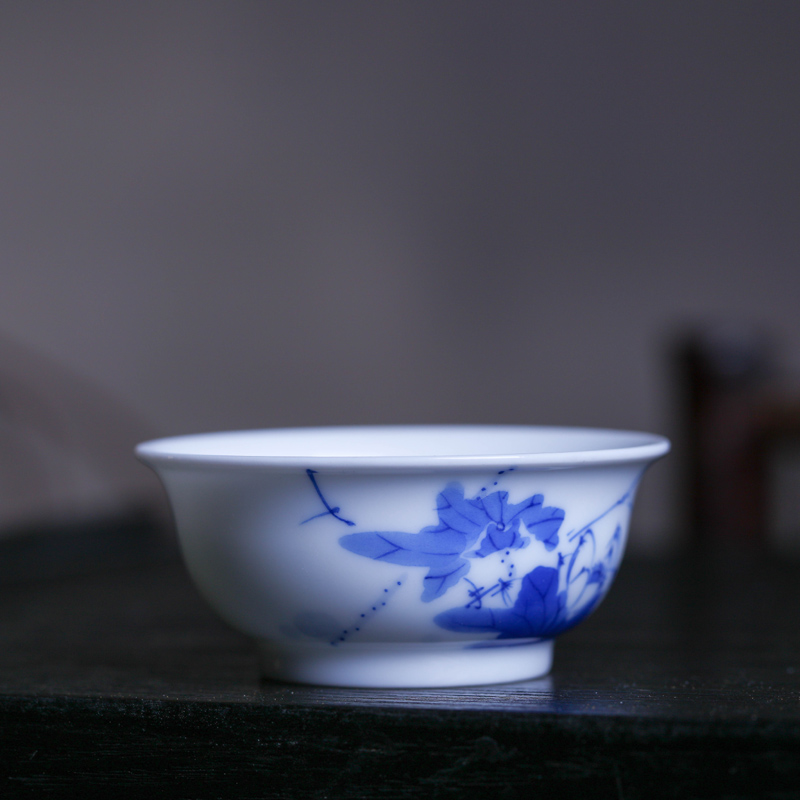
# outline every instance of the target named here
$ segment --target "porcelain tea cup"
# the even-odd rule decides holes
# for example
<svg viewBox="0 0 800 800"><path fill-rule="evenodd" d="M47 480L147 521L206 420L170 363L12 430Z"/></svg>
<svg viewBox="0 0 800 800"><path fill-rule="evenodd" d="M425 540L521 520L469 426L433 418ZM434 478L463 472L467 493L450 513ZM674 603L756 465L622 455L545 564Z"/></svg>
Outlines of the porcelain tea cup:
<svg viewBox="0 0 800 800"><path fill-rule="evenodd" d="M169 438L140 444L136 454L159 474L171 502L185 562L199 590L225 621L256 640L265 677L294 682L357 687L437 687L518 681L545 675L551 668L554 637L586 618L606 593L621 564L636 489L647 467L670 450L666 438L646 433L592 429L519 426L368 426L228 432Z"/></svg>

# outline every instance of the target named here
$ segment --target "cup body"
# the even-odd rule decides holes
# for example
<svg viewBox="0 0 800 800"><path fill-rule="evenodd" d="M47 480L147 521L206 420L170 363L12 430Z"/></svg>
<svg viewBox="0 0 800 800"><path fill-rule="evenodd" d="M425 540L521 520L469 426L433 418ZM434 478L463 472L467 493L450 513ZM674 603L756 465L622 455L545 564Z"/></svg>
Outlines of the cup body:
<svg viewBox="0 0 800 800"><path fill-rule="evenodd" d="M420 687L492 683L534 678L550 670L553 638L590 614L608 590L620 566L637 488L647 466L670 447L662 437L620 432L565 430L538 428L438 427L422 428L364 428L258 432L178 438L140 445L137 454L157 471L171 500L185 562L201 593L228 623L257 640L266 677L327 685Z"/></svg>

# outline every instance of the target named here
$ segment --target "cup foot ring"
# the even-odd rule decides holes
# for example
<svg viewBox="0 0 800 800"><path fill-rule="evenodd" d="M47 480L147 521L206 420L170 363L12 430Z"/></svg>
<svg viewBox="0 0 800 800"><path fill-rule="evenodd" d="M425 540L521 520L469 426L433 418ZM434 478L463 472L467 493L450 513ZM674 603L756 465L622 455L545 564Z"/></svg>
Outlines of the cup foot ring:
<svg viewBox="0 0 800 800"><path fill-rule="evenodd" d="M548 673L552 667L553 640L517 640L462 643L374 643L349 643L339 645L258 640L262 673L265 678L295 683L356 688L437 688L505 683L535 679Z"/></svg>

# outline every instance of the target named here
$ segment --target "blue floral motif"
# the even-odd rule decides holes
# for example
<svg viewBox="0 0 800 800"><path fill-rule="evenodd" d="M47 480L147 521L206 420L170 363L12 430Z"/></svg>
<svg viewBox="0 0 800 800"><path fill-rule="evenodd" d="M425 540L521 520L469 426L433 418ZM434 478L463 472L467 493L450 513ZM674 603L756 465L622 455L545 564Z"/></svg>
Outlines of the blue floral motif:
<svg viewBox="0 0 800 800"><path fill-rule="evenodd" d="M482 489L473 497L466 497L462 484L451 482L435 497L438 522L415 533L400 531L371 531L341 536L338 544L359 556L402 566L427 568L421 599L429 603L459 585L463 604L437 614L432 621L440 627L458 634L495 634L495 638L469 642L466 647L512 645L514 640L549 639L578 623L594 610L615 575L622 553L623 529L616 509L630 509L642 472L616 501L580 528L562 532L564 509L544 505L543 494L534 494L519 503L509 503L508 491ZM285 627L285 635L326 639L336 648L361 633L363 626L386 608L394 594L406 583L406 574L397 575L344 626L324 613L306 611ZM526 549L534 539L546 552L553 552L551 566L540 565L520 577L517 573L512 551ZM331 504L321 490L314 469L305 471L324 510L301 521L301 526L328 516L352 528L356 523L342 515L339 506ZM604 554L599 555L595 528L607 544ZM499 470L495 488L503 475L515 469ZM615 525L614 533L608 538L609 526ZM473 579L466 577L474 563Z"/></svg>
<svg viewBox="0 0 800 800"><path fill-rule="evenodd" d="M457 632L498 632L498 639L543 637L555 632L563 623L565 615L565 591L559 592L559 573L555 568L541 566L524 576L516 601L512 608L489 608L470 605L449 610L438 615L435 620L441 627Z"/></svg>
<svg viewBox="0 0 800 800"><path fill-rule="evenodd" d="M529 545L530 537L521 535L520 524L550 551L558 545L558 531L564 519L564 510L543 505L543 495L537 494L518 504L508 503L508 492L501 491L466 499L463 486L452 482L437 497L438 524L424 528L417 533L378 531L352 534L341 537L339 543L347 550L372 559L405 566L428 566L428 573L423 580L422 600L428 602L441 596L470 572L470 558L483 558L496 552L523 549Z"/></svg>
<svg viewBox="0 0 800 800"><path fill-rule="evenodd" d="M404 566L426 568L421 599L427 603L440 597L459 584L465 603L435 615L434 622L443 629L462 634L496 634L496 640L551 638L581 621L593 611L616 573L621 555L623 532L614 510L626 507L630 510L641 473L623 495L587 524L563 534L564 509L545 505L543 494L534 494L517 504L509 502L508 491L483 489L473 497L467 497L463 486L453 481L436 496L437 523L414 533L398 531L373 531L343 535L338 542L346 550L371 559ZM523 576L517 576L511 553L528 547L533 539L553 555L554 566L539 565ZM385 607L395 587L383 589L384 597L360 615L359 620L332 639L333 646L346 641L370 615ZM504 574L480 585L468 577L472 564L496 555L476 574L488 575L496 565ZM600 536L607 544L603 553L599 553L595 530L610 525L616 525L612 537ZM327 512L348 525L355 524L337 515L339 510L322 498ZM470 647L489 643L471 642ZM309 474L320 497L318 485Z"/></svg>
<svg viewBox="0 0 800 800"><path fill-rule="evenodd" d="M558 568L540 566L525 575L514 605L510 608L487 608L474 603L474 590L468 594L473 598L466 606L448 610L436 616L434 621L441 627L459 633L497 632L497 639L522 638L550 638L575 625L591 613L603 595L603 589L614 572L614 565L621 542L622 529L618 524L603 558L595 562L595 539L591 528L584 532L575 550L567 556L559 553Z"/></svg>

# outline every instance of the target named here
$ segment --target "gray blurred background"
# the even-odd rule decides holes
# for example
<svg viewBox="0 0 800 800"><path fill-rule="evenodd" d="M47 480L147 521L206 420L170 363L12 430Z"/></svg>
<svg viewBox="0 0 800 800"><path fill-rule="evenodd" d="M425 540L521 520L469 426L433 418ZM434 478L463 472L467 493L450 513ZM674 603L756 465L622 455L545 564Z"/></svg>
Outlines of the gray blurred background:
<svg viewBox="0 0 800 800"><path fill-rule="evenodd" d="M138 439L212 429L351 423L478 422L592 425L677 433L676 394L669 365L670 343L687 327L717 323L761 327L780 340L786 370L800 371L800 2L244 2L20 2L0 3L0 528L70 516L77 519L159 496L153 478L130 454ZM658 553L681 539L680 447L645 482L631 547Z"/></svg>

